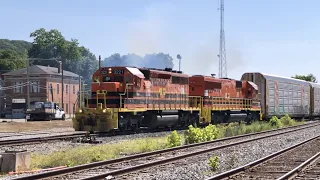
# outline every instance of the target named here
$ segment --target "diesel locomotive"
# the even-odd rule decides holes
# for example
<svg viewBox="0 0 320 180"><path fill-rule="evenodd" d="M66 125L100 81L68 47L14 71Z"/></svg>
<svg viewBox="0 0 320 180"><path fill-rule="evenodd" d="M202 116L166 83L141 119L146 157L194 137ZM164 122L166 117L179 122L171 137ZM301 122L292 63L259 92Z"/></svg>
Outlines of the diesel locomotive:
<svg viewBox="0 0 320 180"><path fill-rule="evenodd" d="M142 128L181 127L185 127L190 125L199 126L205 126L209 124L227 123L242 120L248 123L258 120L262 118L258 87L254 82L246 80L238 80L223 78L217 78L213 75L209 76L199 75L190 76L179 71L176 71L169 68L160 69L117 66L113 67L101 67L93 74L91 88L91 97L88 97L84 107L80 108L76 113L73 123L76 130L85 130L105 132L116 131L136 131Z"/></svg>

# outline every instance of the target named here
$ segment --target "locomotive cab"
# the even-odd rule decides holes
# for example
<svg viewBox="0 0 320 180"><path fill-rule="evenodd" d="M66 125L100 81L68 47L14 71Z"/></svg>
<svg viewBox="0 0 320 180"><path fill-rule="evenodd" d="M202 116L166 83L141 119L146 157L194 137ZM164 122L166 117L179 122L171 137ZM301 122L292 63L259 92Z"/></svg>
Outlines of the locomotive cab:
<svg viewBox="0 0 320 180"><path fill-rule="evenodd" d="M109 107L120 107L122 103L123 95L127 98L132 98L134 89L141 87L141 81L144 77L142 73L137 68L125 67L103 67L96 71L93 76L93 83L91 84L92 94L92 99L90 100L89 107L95 107L98 103L102 103L104 108Z"/></svg>

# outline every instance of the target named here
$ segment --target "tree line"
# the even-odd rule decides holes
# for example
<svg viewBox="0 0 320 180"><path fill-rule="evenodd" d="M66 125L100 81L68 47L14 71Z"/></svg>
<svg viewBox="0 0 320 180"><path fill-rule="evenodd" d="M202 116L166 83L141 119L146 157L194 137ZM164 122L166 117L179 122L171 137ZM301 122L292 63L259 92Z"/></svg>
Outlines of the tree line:
<svg viewBox="0 0 320 180"><path fill-rule="evenodd" d="M97 56L91 52L88 48L79 45L79 41L76 39L67 40L62 34L62 33L55 29L48 30L41 28L30 33L30 37L34 40L30 42L19 40L0 39L0 73L3 73L26 67L27 58L31 58L38 59L30 61L30 65L41 65L45 66L58 67L58 62L52 59L62 60L63 64L63 69L81 75L87 83L91 83L92 75L98 68L98 63ZM143 57L135 54L120 55L119 53L115 53L101 61L102 66L134 66L154 68L160 68L173 67L173 58L168 54L167 54L161 52L156 54L148 54Z"/></svg>

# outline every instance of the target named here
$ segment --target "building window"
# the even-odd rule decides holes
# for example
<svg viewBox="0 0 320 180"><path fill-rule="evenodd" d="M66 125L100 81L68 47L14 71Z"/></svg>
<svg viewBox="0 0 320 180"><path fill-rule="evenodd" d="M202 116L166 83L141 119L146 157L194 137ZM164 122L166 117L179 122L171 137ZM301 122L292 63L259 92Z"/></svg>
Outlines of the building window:
<svg viewBox="0 0 320 180"><path fill-rule="evenodd" d="M52 94L53 90L52 83L50 83L49 88L49 94Z"/></svg>
<svg viewBox="0 0 320 180"><path fill-rule="evenodd" d="M33 93L40 93L40 85L39 81L32 81L30 87L30 92Z"/></svg>
<svg viewBox="0 0 320 180"><path fill-rule="evenodd" d="M59 94L59 84L57 84L57 94Z"/></svg>
<svg viewBox="0 0 320 180"><path fill-rule="evenodd" d="M13 83L14 89L14 93L22 93L23 91L23 89L22 82L15 82Z"/></svg>
<svg viewBox="0 0 320 180"><path fill-rule="evenodd" d="M66 103L66 113L68 113L68 103Z"/></svg>
<svg viewBox="0 0 320 180"><path fill-rule="evenodd" d="M73 104L73 112L75 112L75 104Z"/></svg>
<svg viewBox="0 0 320 180"><path fill-rule="evenodd" d="M75 85L73 85L73 94L75 94Z"/></svg>
<svg viewBox="0 0 320 180"><path fill-rule="evenodd" d="M68 85L66 85L66 94L68 94Z"/></svg>

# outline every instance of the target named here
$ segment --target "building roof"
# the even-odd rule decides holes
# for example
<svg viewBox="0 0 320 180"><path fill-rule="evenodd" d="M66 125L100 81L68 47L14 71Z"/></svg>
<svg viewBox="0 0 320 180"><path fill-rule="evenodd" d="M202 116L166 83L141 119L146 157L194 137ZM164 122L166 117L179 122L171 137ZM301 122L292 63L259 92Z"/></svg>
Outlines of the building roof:
<svg viewBox="0 0 320 180"><path fill-rule="evenodd" d="M29 75L38 75L42 74L55 75L62 75L58 73L58 68L54 67L43 66L39 65L34 65L29 67ZM23 68L21 69L15 70L7 73L1 74L4 76L13 76L26 75L27 69L28 68ZM69 71L64 70L63 73L64 76L74 77L78 77L80 76L76 74Z"/></svg>

